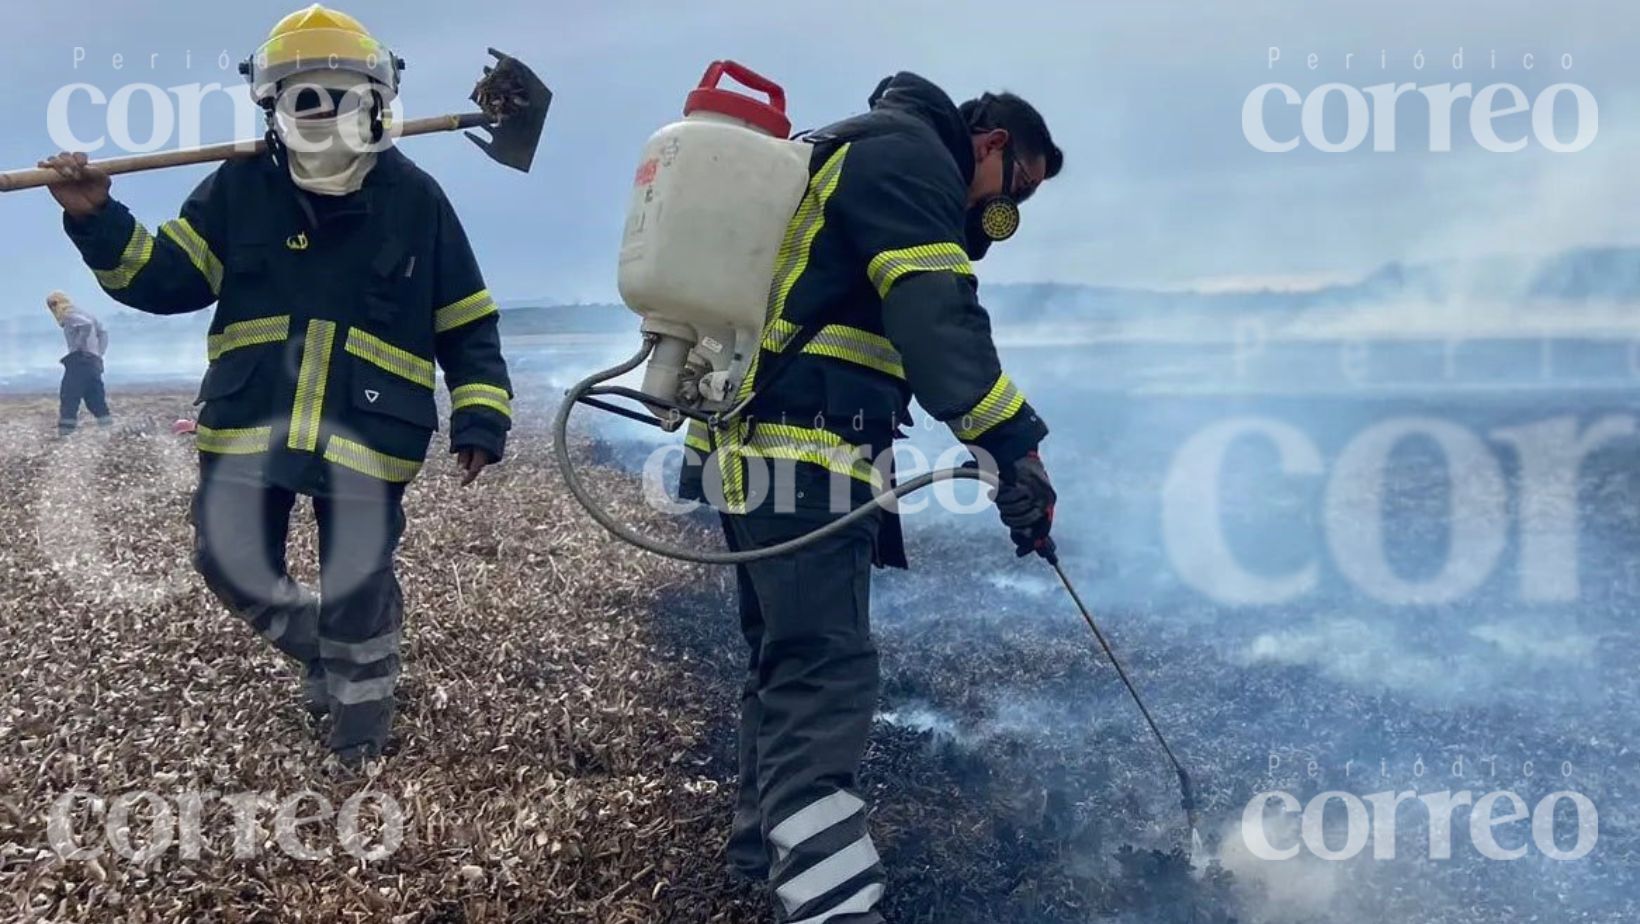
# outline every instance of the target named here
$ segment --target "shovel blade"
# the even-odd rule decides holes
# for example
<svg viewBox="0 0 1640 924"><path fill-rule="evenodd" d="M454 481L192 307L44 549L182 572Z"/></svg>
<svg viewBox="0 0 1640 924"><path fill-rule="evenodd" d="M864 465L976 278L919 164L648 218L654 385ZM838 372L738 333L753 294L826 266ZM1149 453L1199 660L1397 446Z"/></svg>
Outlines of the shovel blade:
<svg viewBox="0 0 1640 924"><path fill-rule="evenodd" d="M492 121L481 129L489 134L488 139L470 131L467 136L494 161L522 172L530 171L538 147L553 94L531 69L515 58L491 48L489 52L498 60L494 67L488 67L470 97Z"/></svg>

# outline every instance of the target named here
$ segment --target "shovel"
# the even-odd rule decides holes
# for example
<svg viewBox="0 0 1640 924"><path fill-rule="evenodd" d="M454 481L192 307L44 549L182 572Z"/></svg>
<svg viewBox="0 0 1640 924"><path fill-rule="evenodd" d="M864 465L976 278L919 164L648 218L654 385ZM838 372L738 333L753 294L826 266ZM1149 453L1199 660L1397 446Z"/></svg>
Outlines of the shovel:
<svg viewBox="0 0 1640 924"><path fill-rule="evenodd" d="M489 138L467 130L467 137L495 161L522 172L530 171L553 94L525 64L492 48L488 50L498 61L493 67L487 65L470 98L478 105L479 112L421 118L407 121L395 133L403 137L476 129L487 130ZM265 140L231 142L195 148L94 161L89 166L111 175L260 156L266 149ZM0 193L47 186L64 180L52 169L32 168L0 173Z"/></svg>

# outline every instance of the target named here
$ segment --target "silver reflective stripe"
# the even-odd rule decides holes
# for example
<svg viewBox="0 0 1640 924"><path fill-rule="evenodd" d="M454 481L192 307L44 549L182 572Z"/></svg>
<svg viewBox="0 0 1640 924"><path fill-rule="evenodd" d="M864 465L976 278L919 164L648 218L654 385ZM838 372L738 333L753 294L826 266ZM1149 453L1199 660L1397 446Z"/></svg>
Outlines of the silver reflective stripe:
<svg viewBox="0 0 1640 924"><path fill-rule="evenodd" d="M396 631L361 642L342 642L325 639L320 640L320 653L323 658L348 661L357 664L370 664L399 653L400 635Z"/></svg>
<svg viewBox="0 0 1640 924"><path fill-rule="evenodd" d="M884 892L884 886L878 882L864 887L848 899L829 910L801 920L789 922L789 924L823 924L841 916L867 913L876 907Z"/></svg>
<svg viewBox="0 0 1640 924"><path fill-rule="evenodd" d="M383 677L358 681L353 681L340 677L333 673L327 673L326 678L330 697L343 705L352 705L383 700L389 698L393 695L397 680L397 673Z"/></svg>
<svg viewBox="0 0 1640 924"><path fill-rule="evenodd" d="M789 914L872 868L880 861L869 834L838 851L777 888L776 892Z"/></svg>
<svg viewBox="0 0 1640 924"><path fill-rule="evenodd" d="M776 848L778 860L784 860L791 850L810 838L848 819L864 807L864 802L851 793L840 790L815 801L787 818L770 831L769 839Z"/></svg>

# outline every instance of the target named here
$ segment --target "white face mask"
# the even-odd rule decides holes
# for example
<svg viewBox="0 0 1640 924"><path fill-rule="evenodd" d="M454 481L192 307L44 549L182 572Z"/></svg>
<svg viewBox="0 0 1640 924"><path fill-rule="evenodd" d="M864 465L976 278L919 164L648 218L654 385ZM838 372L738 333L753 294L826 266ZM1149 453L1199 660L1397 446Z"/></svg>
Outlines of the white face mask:
<svg viewBox="0 0 1640 924"><path fill-rule="evenodd" d="M340 116L300 119L282 110L275 115L275 128L286 148L292 178L299 187L318 195L339 196L359 191L375 163L377 144L372 140L373 106L363 102Z"/></svg>

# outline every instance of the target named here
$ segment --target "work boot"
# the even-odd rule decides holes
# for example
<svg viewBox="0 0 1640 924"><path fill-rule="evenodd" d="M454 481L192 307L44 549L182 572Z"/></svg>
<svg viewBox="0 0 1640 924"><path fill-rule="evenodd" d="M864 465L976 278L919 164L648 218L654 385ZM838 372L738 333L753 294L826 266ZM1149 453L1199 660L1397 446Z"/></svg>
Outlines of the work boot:
<svg viewBox="0 0 1640 924"><path fill-rule="evenodd" d="M742 818L738 812L725 850L728 868L733 878L760 885L768 880L770 861L766 844L756 817Z"/></svg>
<svg viewBox="0 0 1640 924"><path fill-rule="evenodd" d="M348 705L333 702L330 714L332 723L327 739L327 747L344 763L358 763L387 753L394 712L394 699L388 699Z"/></svg>

